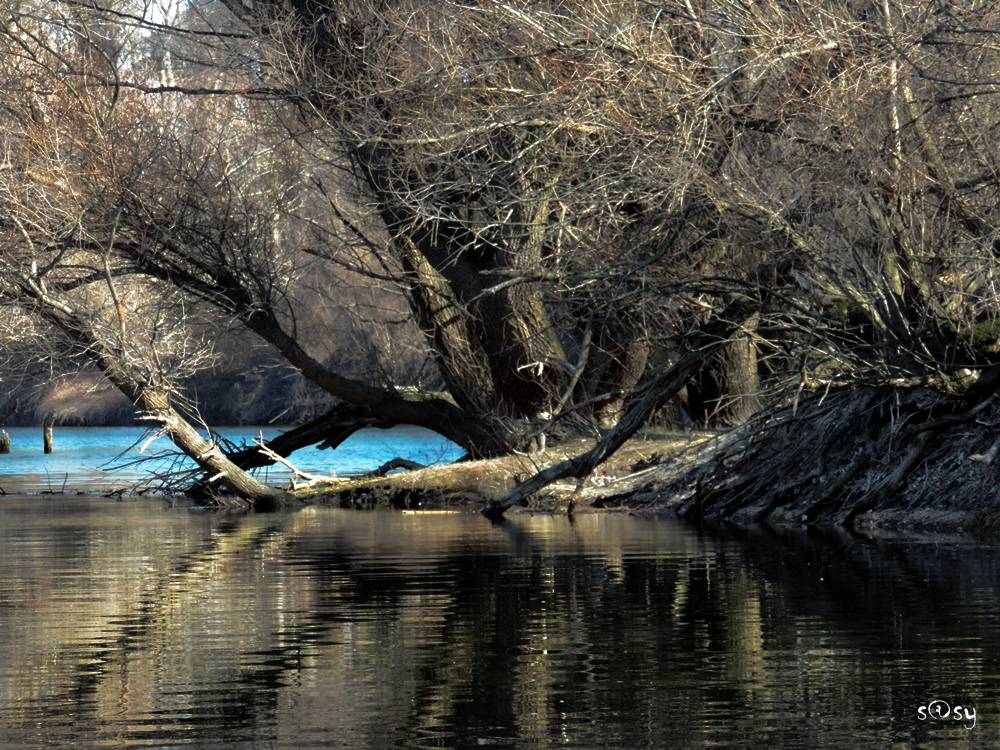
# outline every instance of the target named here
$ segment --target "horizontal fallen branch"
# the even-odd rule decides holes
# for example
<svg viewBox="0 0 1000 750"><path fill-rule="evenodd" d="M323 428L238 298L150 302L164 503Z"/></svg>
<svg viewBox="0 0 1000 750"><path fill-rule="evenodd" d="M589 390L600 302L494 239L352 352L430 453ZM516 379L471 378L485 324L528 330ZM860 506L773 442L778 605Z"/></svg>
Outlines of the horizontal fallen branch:
<svg viewBox="0 0 1000 750"><path fill-rule="evenodd" d="M397 469L416 470L426 468L426 466L417 462L397 457L383 464L375 470L366 473L361 476L365 478L383 477L391 471Z"/></svg>
<svg viewBox="0 0 1000 750"><path fill-rule="evenodd" d="M368 427L373 427L382 429L394 426L397 422L373 415L370 410L350 404L339 404L328 412L320 417L281 434L266 443L272 453L265 453L257 448L257 442L228 456L239 467L245 469L258 468L269 465L278 460L273 455L285 457L302 448L318 444L320 448L336 448L345 440L359 430Z"/></svg>

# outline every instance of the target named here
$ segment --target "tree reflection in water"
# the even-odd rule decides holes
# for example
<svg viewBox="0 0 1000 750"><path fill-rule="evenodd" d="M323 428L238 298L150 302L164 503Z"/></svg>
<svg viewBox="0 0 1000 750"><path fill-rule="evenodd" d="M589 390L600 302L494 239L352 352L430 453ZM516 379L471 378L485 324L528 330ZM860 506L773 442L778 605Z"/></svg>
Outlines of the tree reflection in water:
<svg viewBox="0 0 1000 750"><path fill-rule="evenodd" d="M998 566L997 547L972 543L870 541L804 533L695 529L670 521L620 516L518 517L494 526L475 515L420 517L319 509L284 515L230 517L167 509L148 501L6 497L0 500L0 744L5 748L49 746L119 747L137 744L259 748L328 747L729 747L764 742L776 747L868 745L977 746L997 738ZM935 698L978 709L976 729L918 720L917 709Z"/></svg>

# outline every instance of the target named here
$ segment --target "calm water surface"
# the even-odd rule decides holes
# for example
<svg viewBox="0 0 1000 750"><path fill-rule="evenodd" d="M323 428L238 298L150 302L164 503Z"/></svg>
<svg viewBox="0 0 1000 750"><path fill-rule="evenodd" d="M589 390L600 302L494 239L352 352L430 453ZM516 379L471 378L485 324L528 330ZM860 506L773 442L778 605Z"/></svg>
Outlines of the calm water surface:
<svg viewBox="0 0 1000 750"><path fill-rule="evenodd" d="M409 516L400 513L309 509L299 513L231 516L170 507L147 498L0 497L0 748L520 748L891 747L908 748L997 747L1000 743L1000 548L974 543L863 541L798 534L697 530L672 521L619 516L563 518L518 516L496 526L474 514ZM935 700L976 709L976 724L920 719L920 709Z"/></svg>

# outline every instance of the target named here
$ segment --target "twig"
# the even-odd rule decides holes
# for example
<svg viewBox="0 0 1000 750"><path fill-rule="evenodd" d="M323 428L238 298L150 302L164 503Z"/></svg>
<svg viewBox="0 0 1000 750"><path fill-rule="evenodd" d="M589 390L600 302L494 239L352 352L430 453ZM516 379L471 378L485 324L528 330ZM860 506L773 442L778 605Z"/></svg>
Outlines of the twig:
<svg viewBox="0 0 1000 750"><path fill-rule="evenodd" d="M267 447L262 436L254 439L254 443L258 446L260 452L270 459L287 467L293 474L290 484L293 491L302 487L309 487L324 483L334 483L340 480L336 476L316 475L305 472L301 470L285 458ZM305 484L300 485L296 481L296 477L304 480Z"/></svg>

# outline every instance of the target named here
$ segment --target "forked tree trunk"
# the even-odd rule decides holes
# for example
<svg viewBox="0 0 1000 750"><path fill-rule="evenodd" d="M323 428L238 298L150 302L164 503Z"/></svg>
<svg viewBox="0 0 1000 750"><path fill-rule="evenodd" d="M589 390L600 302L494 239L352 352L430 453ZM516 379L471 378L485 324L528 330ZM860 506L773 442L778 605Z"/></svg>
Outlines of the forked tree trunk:
<svg viewBox="0 0 1000 750"><path fill-rule="evenodd" d="M537 272L542 253L544 218L548 204L543 197L533 198L514 176L499 178L501 184L489 187L501 188L522 198L512 202L518 214L507 224L526 225L522 231L484 236L475 231L475 217L483 208L484 198L459 193L438 207L442 216L431 218L420 215L412 204L405 176L409 170L401 156L387 146L365 146L353 155L359 177L370 191L408 281L408 301L449 390L459 406L485 421L497 415L527 420L550 409L565 385L566 373L558 365L566 356L537 284L526 279ZM421 185L409 187L418 195ZM535 216L523 215L534 208Z"/></svg>

